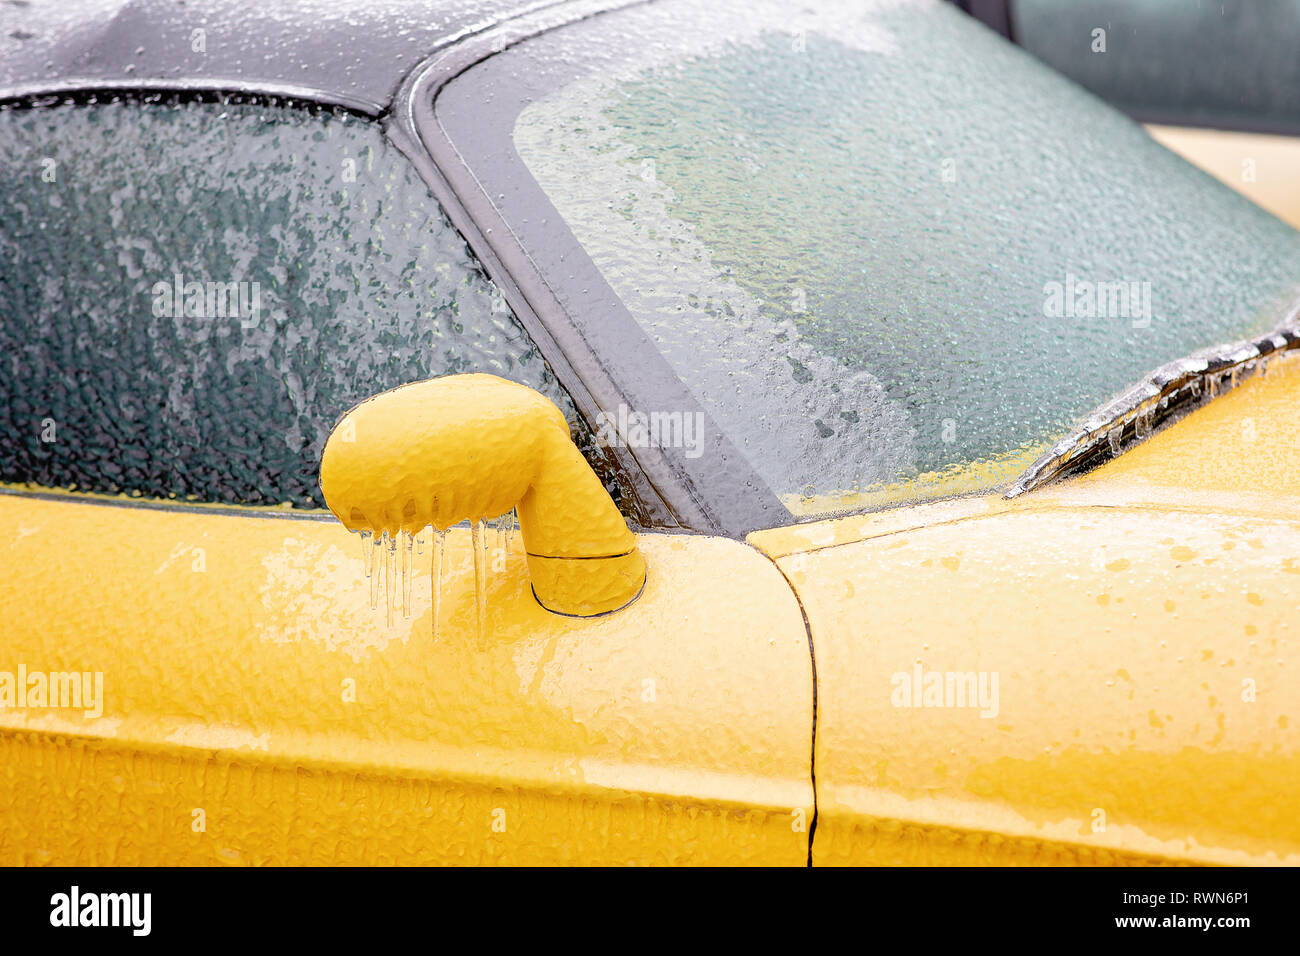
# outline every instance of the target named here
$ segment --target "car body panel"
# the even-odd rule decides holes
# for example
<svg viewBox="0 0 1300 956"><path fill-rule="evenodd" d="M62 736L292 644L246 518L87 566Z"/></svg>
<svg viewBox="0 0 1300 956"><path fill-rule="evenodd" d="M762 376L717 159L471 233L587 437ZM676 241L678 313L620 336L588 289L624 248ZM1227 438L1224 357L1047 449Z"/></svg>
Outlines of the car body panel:
<svg viewBox="0 0 1300 956"><path fill-rule="evenodd" d="M359 538L332 523L0 495L0 548L10 575L0 598L5 671L103 673L102 717L67 709L0 709L0 861L6 864L351 863L806 863L813 802L811 771L812 681L806 631L797 603L771 562L743 544L725 539L649 534L638 539L650 570L646 590L632 606L616 614L583 620L548 613L533 599L519 541L493 550L480 637L468 529L448 532L436 639L433 635L428 548L417 559L410 620L371 610Z"/></svg>
<svg viewBox="0 0 1300 956"><path fill-rule="evenodd" d="M756 534L749 540L773 555L799 594L810 624L818 677L816 769L819 809L813 863L1300 863L1300 743L1295 726L1300 700L1289 648L1300 602L1300 503L1294 411L1300 398L1300 361L1288 359L1160 432L1143 445L1089 475L1014 499L973 498ZM954 695L923 697L930 673L998 674L996 706L977 708Z"/></svg>

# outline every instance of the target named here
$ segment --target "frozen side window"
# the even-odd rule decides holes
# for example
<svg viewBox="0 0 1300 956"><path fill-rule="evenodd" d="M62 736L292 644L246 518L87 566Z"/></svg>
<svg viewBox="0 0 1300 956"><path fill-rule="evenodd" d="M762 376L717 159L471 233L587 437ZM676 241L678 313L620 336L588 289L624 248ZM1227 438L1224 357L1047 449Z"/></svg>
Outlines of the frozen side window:
<svg viewBox="0 0 1300 956"><path fill-rule="evenodd" d="M10 484L217 503L324 507L316 475L321 447L336 419L358 400L406 382L448 373L489 372L535 387L559 404L588 453L596 450L571 401L412 167L369 120L342 111L269 102L213 102L154 99L0 109L0 403L0 480Z"/></svg>

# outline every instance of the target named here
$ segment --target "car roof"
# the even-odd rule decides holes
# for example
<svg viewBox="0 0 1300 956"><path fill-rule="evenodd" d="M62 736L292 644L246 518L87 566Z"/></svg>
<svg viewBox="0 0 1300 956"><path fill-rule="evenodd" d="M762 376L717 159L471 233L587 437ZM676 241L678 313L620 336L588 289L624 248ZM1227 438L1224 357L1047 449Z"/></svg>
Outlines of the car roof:
<svg viewBox="0 0 1300 956"><path fill-rule="evenodd" d="M384 111L404 76L438 46L519 14L556 4L534 0L221 0L0 0L0 95L12 96L49 88L124 87L228 88L304 94L374 113Z"/></svg>

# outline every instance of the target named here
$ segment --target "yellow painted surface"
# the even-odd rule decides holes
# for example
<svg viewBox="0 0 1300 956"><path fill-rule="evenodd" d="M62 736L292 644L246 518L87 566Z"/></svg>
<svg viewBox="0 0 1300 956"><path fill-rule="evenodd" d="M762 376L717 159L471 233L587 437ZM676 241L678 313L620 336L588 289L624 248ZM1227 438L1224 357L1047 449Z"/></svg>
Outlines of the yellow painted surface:
<svg viewBox="0 0 1300 956"><path fill-rule="evenodd" d="M1300 864L1300 678L1293 650L1300 624L1300 449L1295 410L1300 407L1300 363L1288 359L1090 475L1008 501L994 497L968 498L750 535L750 542L774 555L800 594L811 624L818 676L817 780L819 816L813 850L814 864L1132 863L1177 862ZM997 706L969 706L947 688L947 674L998 677ZM944 676L943 693L925 698L930 673ZM920 666L922 696L909 694Z"/></svg>
<svg viewBox="0 0 1300 956"><path fill-rule="evenodd" d="M1300 167L1300 138L1230 131L1152 125L1147 127L1148 132L1159 142L1292 226L1300 227L1300 178L1295 174Z"/></svg>
<svg viewBox="0 0 1300 956"><path fill-rule="evenodd" d="M870 509L880 509L908 505L924 508L926 502L979 492L1014 481L1027 468L1049 447L1049 443L1038 443L989 459L951 465L941 471L923 473L911 479L855 491L812 494L785 494L780 496L783 504L797 519Z"/></svg>
<svg viewBox="0 0 1300 956"><path fill-rule="evenodd" d="M386 628L383 611L371 611L358 538L333 522L126 507L0 495L0 672L103 672L103 714L93 720L76 708L0 708L0 864L423 863L805 863L812 802L810 775L811 676L806 634L796 602L770 561L740 543L705 537L646 535L638 539L650 571L644 596L622 612L591 619L564 618L540 608L530 592L524 555L495 548L489 570L484 635L479 637L468 530L449 531L437 636L433 635L427 545L414 580L411 617Z"/></svg>
<svg viewBox="0 0 1300 956"><path fill-rule="evenodd" d="M536 595L545 607L561 613L588 616L623 608L641 592L647 571L633 536L599 479L574 445L564 416L550 400L528 387L489 374L463 374L406 384L368 399L349 411L335 426L322 454L320 485L331 511L348 529L393 537L430 527L442 530L462 522L495 518L516 508Z"/></svg>

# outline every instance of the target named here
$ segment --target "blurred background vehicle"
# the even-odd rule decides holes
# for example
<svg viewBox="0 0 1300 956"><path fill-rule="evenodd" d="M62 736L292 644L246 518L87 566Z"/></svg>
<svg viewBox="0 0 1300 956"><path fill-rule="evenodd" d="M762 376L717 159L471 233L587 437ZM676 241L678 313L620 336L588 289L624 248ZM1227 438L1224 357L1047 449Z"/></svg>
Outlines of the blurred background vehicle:
<svg viewBox="0 0 1300 956"><path fill-rule="evenodd" d="M1300 59L1295 56L1296 38L1300 33L1300 3L1295 0L1251 0L1239 3L1216 0L954 0L956 5L1146 126L1154 138L1292 225L1300 225L1300 107Z"/></svg>

